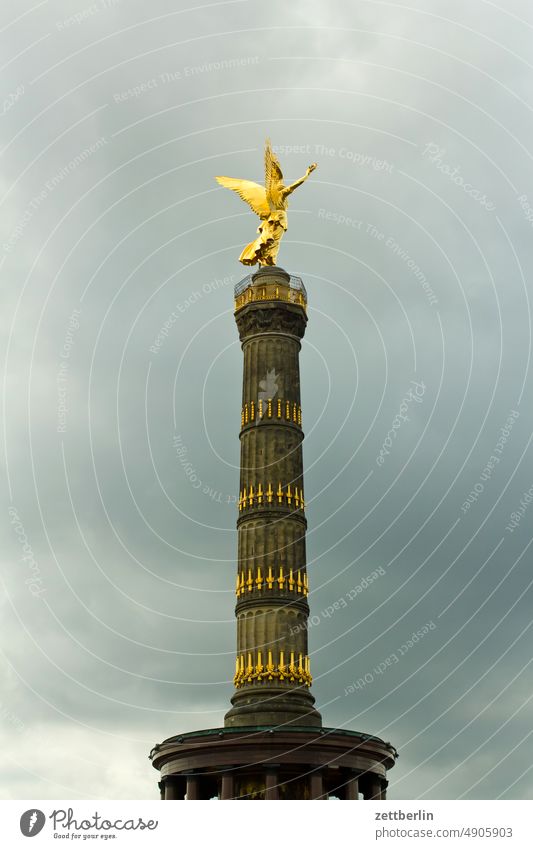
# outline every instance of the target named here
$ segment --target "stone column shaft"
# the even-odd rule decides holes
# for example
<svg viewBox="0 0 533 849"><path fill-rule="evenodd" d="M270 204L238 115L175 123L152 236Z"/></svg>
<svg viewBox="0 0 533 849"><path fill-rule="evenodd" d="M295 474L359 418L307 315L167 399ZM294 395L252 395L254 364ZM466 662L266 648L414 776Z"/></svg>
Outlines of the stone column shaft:
<svg viewBox="0 0 533 849"><path fill-rule="evenodd" d="M187 781L186 790L187 800L199 800L199 777L192 775L187 776Z"/></svg>
<svg viewBox="0 0 533 849"><path fill-rule="evenodd" d="M323 777L322 772L316 771L311 773L310 778L310 799L323 799L324 797Z"/></svg>
<svg viewBox="0 0 533 849"><path fill-rule="evenodd" d="M353 777L348 780L345 789L345 800L358 800L358 777Z"/></svg>
<svg viewBox="0 0 533 849"><path fill-rule="evenodd" d="M306 529L302 447L303 438L300 387L299 354L307 320L303 286L297 290L288 274L278 267L262 268L251 277L246 288L239 294L235 316L243 349L243 387L240 440L241 445L238 532L238 563L236 584L237 650L235 677L236 691L224 723L229 726L290 724L322 726L310 692L311 678L307 633L309 583L307 575L305 541Z"/></svg>
<svg viewBox="0 0 533 849"><path fill-rule="evenodd" d="M225 800L234 799L234 775L231 773L226 773L222 776L221 787L221 799Z"/></svg>
<svg viewBox="0 0 533 849"><path fill-rule="evenodd" d="M272 769L267 769L265 777L265 800L279 800L278 775L277 770Z"/></svg>

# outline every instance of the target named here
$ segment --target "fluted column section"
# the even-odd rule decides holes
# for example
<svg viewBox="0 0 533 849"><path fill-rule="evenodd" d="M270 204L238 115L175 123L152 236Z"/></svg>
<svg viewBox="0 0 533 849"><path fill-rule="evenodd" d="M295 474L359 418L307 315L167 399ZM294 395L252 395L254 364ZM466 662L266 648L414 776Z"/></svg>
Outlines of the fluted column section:
<svg viewBox="0 0 533 849"><path fill-rule="evenodd" d="M236 581L237 653L234 678L236 691L224 723L228 726L282 725L321 726L321 718L309 689L312 682L307 640L308 594L305 542L306 529L302 450L303 439L299 365L300 341L304 334L307 320L305 299L291 288L290 277L282 268L261 268L253 275L249 287L239 299L235 315L243 350L243 389L240 438L241 446L238 533L238 565Z"/></svg>

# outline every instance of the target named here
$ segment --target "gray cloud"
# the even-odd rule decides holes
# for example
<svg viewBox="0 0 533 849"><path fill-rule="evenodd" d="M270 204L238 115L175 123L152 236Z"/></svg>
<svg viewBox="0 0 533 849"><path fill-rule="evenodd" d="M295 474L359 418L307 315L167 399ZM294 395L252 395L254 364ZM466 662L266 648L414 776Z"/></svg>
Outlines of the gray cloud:
<svg viewBox="0 0 533 849"><path fill-rule="evenodd" d="M220 725L232 691L234 656L233 597L241 355L232 315L232 285L244 274L236 259L257 225L241 203L216 187L215 173L260 179L264 137L293 150L280 157L287 176L296 178L315 159L320 167L294 200L280 262L306 280L310 321L301 357L312 612L320 619L310 630L314 692L327 722L385 736L402 754L390 777L392 798L531 798L528 732L530 688L529 504L512 532L505 529L533 481L530 466L530 380L531 175L529 42L519 9L432 1L419 10L373 4L223 2L186 12L169 2L84 6L57 0L38 6L5 0L0 28L7 64L3 71L1 212L2 336L5 342L2 644L0 732L11 770L0 792L7 798L157 798L156 776L146 757L154 742L176 732ZM411 405L381 466L376 460L412 381L424 382L423 403ZM322 614L379 566L386 573L331 616ZM429 621L437 626L381 673L372 673ZM481 478L513 410L519 412L488 477ZM83 769L56 756L64 748L75 753ZM194 473L188 475L175 447L179 440ZM345 695L347 687L367 675L373 680ZM482 482L478 498L461 510L470 493Z"/></svg>

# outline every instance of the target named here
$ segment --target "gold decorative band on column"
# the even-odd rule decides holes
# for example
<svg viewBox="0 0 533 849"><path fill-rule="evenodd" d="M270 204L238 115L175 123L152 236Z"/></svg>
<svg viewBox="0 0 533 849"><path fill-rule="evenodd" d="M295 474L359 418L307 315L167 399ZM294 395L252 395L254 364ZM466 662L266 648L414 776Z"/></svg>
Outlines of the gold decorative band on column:
<svg viewBox="0 0 533 849"><path fill-rule="evenodd" d="M279 657L277 665L273 661L273 653L270 649L266 653L266 664L262 662L263 653L259 650L255 652L248 652L246 656L242 654L236 658L236 670L234 678L234 685L238 688L248 684L252 684L260 682L278 680L282 682L304 684L310 688L312 681L310 670L310 657L299 652L297 662L295 658L295 652L287 653L289 657L289 663L285 664L285 654L283 650L279 651Z"/></svg>
<svg viewBox="0 0 533 849"><path fill-rule="evenodd" d="M296 509L305 510L305 503L303 493L303 489L297 487L291 488L290 483L284 488L279 481L277 489L273 489L271 481L266 487L259 483L255 487L252 483L247 489L246 485L243 490L239 492L239 511L250 508L257 507L264 507L270 505L274 505L285 504Z"/></svg>
<svg viewBox="0 0 533 849"><path fill-rule="evenodd" d="M277 420L286 421L302 426L302 417L301 406L295 402L290 401L277 398L277 399L268 398L264 399L259 398L257 402L253 400L245 403L241 409L241 428L250 423L257 423L263 420Z"/></svg>
<svg viewBox="0 0 533 849"><path fill-rule="evenodd" d="M294 303L300 305L306 312L307 306L307 301L302 291L292 288L287 284L279 283L267 283L261 286L250 285L240 294L234 299L235 311L237 311L248 303L266 300L277 300Z"/></svg>
<svg viewBox="0 0 533 849"><path fill-rule="evenodd" d="M300 594L304 596L308 596L308 580L306 571L298 569L294 573L292 567L288 570L280 564L277 576L273 567L269 565L268 569L257 566L254 573L250 567L246 575L245 570L238 573L236 581L236 594L238 598L254 591L265 592L280 590Z"/></svg>

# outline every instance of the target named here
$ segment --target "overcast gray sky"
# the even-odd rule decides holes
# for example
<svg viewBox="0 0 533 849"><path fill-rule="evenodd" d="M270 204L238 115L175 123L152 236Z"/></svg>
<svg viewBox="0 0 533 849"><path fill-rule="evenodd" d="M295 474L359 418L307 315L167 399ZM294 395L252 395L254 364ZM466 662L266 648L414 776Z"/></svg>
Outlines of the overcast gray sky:
<svg viewBox="0 0 533 849"><path fill-rule="evenodd" d="M234 609L241 357L233 314L232 286L246 273L237 258L258 224L239 198L214 183L216 173L261 180L264 138L269 135L290 181L316 160L319 168L293 197L279 264L306 280L310 319L301 354L309 561L313 689L325 723L381 735L401 751L391 774L390 798L532 798L532 612L532 392L530 374L533 183L532 10L524 0L413 0L409 3L230 0L232 2L3 0L0 11L2 70L0 103L3 392L2 477L1 795L5 798L157 798L157 775L146 758L152 745L173 733L221 725L233 689Z"/></svg>

